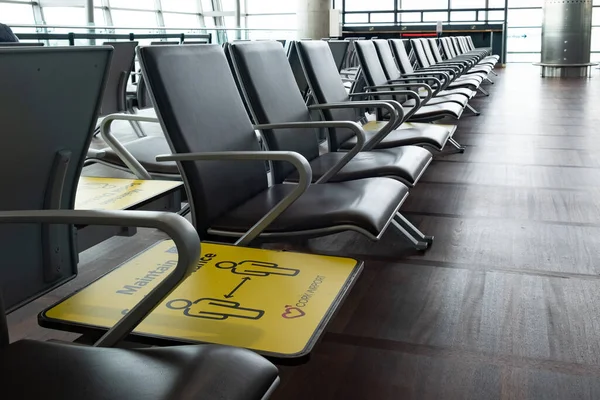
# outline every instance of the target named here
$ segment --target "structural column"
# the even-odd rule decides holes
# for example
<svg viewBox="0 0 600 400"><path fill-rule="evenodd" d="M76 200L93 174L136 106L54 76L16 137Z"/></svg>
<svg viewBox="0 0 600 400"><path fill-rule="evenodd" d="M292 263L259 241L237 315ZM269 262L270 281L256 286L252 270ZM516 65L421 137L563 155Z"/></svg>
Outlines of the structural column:
<svg viewBox="0 0 600 400"><path fill-rule="evenodd" d="M330 11L332 4L332 0L297 0L298 38L301 39L319 39L329 37L330 33L329 27L330 21Z"/></svg>
<svg viewBox="0 0 600 400"><path fill-rule="evenodd" d="M570 77L587 76L590 65L591 36L592 22L592 0L545 0L544 7L544 18L542 32L542 67L544 76Z"/></svg>

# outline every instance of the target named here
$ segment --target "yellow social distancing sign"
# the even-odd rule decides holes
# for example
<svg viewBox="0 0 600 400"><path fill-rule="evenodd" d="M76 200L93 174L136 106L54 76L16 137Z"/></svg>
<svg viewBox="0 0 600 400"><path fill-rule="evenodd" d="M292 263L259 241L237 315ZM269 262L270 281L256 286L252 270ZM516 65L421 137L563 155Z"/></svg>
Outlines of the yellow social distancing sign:
<svg viewBox="0 0 600 400"><path fill-rule="evenodd" d="M184 183L177 181L153 180L141 180L110 178L80 177L76 195L75 209L80 210L122 210L129 209L141 204L181 187Z"/></svg>
<svg viewBox="0 0 600 400"><path fill-rule="evenodd" d="M363 264L354 259L255 249L223 245L203 243L201 260L197 270L188 278L138 326L134 333L138 335L187 343L213 343L248 348L263 354L278 357L299 357L309 353L332 315L356 280ZM176 267L177 253L172 241L164 241L134 258L90 285L42 313L39 321L43 325L61 328L109 328Z"/></svg>
<svg viewBox="0 0 600 400"><path fill-rule="evenodd" d="M363 125L363 129L368 132L378 131L385 127L390 121L371 121ZM405 122L396 129L398 130L409 129L414 128L424 123L413 123ZM453 133L456 129L456 125L444 124L435 124L434 126L445 128Z"/></svg>

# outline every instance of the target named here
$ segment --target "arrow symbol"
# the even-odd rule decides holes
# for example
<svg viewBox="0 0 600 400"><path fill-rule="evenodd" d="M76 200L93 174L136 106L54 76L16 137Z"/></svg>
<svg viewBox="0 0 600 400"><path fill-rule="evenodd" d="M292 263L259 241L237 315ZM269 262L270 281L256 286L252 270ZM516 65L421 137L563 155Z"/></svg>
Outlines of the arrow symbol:
<svg viewBox="0 0 600 400"><path fill-rule="evenodd" d="M234 293L242 287L244 283L251 280L251 278L247 277L242 279L241 283L240 283L228 294L223 296L228 299L233 297Z"/></svg>

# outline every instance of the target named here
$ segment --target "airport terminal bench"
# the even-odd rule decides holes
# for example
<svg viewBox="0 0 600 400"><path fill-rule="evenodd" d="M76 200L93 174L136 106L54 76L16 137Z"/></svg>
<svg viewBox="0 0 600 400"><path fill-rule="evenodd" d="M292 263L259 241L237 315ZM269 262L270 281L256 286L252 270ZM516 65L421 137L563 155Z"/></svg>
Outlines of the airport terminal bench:
<svg viewBox="0 0 600 400"><path fill-rule="evenodd" d="M36 156L36 169L21 168L14 171L10 184L11 201L0 202L0 231L3 239L0 250L7 257L0 270L0 286L7 304L13 310L76 276L78 255L72 226L136 226L162 228L174 241L163 241L138 255L90 285L42 313L40 323L76 331L83 327L104 345L114 345L123 339L136 340L141 337L155 344L209 343L248 348L275 358L302 358L310 353L362 271L362 262L353 259L262 250L230 245L205 244L200 258L199 243L184 242L188 248L182 253L178 232L163 220L174 221L192 232L197 241L197 230L175 214L149 214L143 211L107 211L103 195L80 198L80 206L95 210L74 211L76 183L118 193L137 186L137 181L124 181L123 187L107 188L116 181L79 177L97 114L99 99L111 52L109 47L83 48L59 48L3 53L2 70L34 84L35 99L42 98L57 89L53 78L56 70L71 72L77 85L63 87L63 98L76 99L77 118L64 118L60 129L40 130L24 129L29 143L37 143L42 146L31 146L19 140L14 149L24 160ZM9 348L3 368L15 365L18 354L37 351L49 356L63 353L74 361L104 359L106 353L91 352L46 344L32 344L26 342ZM206 351L197 350L149 350L146 354L185 359L173 367L173 376L184 370L186 365L204 354L218 364L221 357L233 354L224 365L236 364L235 357L254 357L237 352L206 347ZM252 383L263 376L273 378L259 398L265 396L276 377L260 371L270 368L260 366L247 375L244 368L256 359L250 358L248 363L241 362L232 373L224 371L223 376L233 375L230 389L235 390L238 379L252 392ZM392 189L399 189L400 197L392 207L398 206L405 197L406 186L390 180ZM45 112L32 100L30 112L44 121ZM144 357L144 353L113 353L115 358ZM124 326L121 320L139 316L135 325ZM284 153L284 158L300 161L298 165L304 165L300 156ZM76 127L87 130L87 136L72 134ZM182 284L181 263L186 265L187 278ZM232 192L215 187L215 191L229 197ZM196 205L194 211L198 217L206 210ZM57 274L51 282L47 277L49 269ZM14 72L24 64L31 65L19 74ZM12 127L14 121L4 114L0 115ZM24 382L20 377L20 372L14 372L15 382ZM23 114L23 110L15 106L9 111ZM79 164L65 162L67 154ZM140 304L146 304L146 311L140 314ZM217 46L221 60L225 60L222 50ZM175 277L179 286L173 290ZM126 389L116 382L119 391ZM68 366L61 373L71 371ZM162 183L148 181L149 185Z"/></svg>

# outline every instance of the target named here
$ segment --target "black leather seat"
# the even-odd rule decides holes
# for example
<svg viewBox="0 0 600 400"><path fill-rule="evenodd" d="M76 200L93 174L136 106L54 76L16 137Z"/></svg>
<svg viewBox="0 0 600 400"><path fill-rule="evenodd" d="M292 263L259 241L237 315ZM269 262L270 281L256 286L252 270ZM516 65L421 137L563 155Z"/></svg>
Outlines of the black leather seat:
<svg viewBox="0 0 600 400"><path fill-rule="evenodd" d="M435 71L420 70L415 71L406 51L405 41L401 39L388 39L389 42L396 61L399 68L403 75L410 77L411 76L422 76L429 73L436 74ZM446 88L443 92L438 93L438 96L449 94L460 94L471 98L476 94L476 90L473 90L467 87L452 87L453 83L456 77L451 76L445 71L437 71L449 77L450 81Z"/></svg>
<svg viewBox="0 0 600 400"><path fill-rule="evenodd" d="M306 70L306 75L310 83L314 99L319 104L351 102L350 98L336 69L330 52L325 43L318 41L301 41L296 44ZM388 148L407 145L417 145L432 146L438 150L443 148L454 131L444 126L439 126L432 124L414 123L405 129L401 128L393 131L380 142L375 145L374 149ZM330 141L333 148L341 148L346 149L351 148L356 141L355 135L347 130L335 129L330 129ZM335 121L354 120L360 120L363 116L352 109L340 109L338 110L323 110L323 114L327 120ZM367 145L370 139L374 137L375 132L367 132Z"/></svg>
<svg viewBox="0 0 600 400"><path fill-rule="evenodd" d="M374 43L370 40L356 41L356 48L358 57L368 86L373 87L379 87L392 84L401 83L407 84L411 82L389 82L382 65ZM458 103L446 100L440 103L432 104L427 103L423 105L415 112L411 118L413 120L433 120L442 118L447 116L459 119L467 102ZM398 101L402 104L408 106L406 97L400 94L396 96L378 96L377 99L383 100L391 98ZM394 88L383 88L372 90L375 92L382 90L394 91ZM405 113L409 112L411 108L405 107Z"/></svg>
<svg viewBox="0 0 600 400"><path fill-rule="evenodd" d="M401 183L387 178L372 178L338 183L311 185L303 195L266 228L265 233L278 233L323 230L336 226L353 225L365 230L377 238L386 227L391 215L395 214L399 205L408 194L408 188ZM243 233L271 210L294 189L294 185L281 184L272 186L231 211L213 221L212 230Z"/></svg>
<svg viewBox="0 0 600 400"><path fill-rule="evenodd" d="M474 90L478 90L484 78L477 76L464 77L463 74L465 67L456 65L431 65L426 55L421 41L411 41L409 42L411 43L421 69L418 71L442 71L452 73L454 77L453 81L449 86L450 89L461 88L466 87Z"/></svg>
<svg viewBox="0 0 600 400"><path fill-rule="evenodd" d="M380 142L376 146L377 149L389 149L395 147L418 143L421 145L428 145L440 151L444 148L449 138L447 130L441 129L434 125L429 125L424 127L420 126L418 128L404 127L393 131L389 134ZM348 150L356 145L357 139L355 135L341 144L340 148ZM374 137L378 131L366 131L367 141Z"/></svg>
<svg viewBox="0 0 600 400"><path fill-rule="evenodd" d="M172 175L175 177L179 177L179 170L175 162L156 162L157 155L170 153L170 148L165 138L161 136L148 136L123 144L123 145L140 163L150 174L157 174ZM127 168L116 152L110 148L103 149L104 154L101 160L113 165L119 166L123 168Z"/></svg>
<svg viewBox="0 0 600 400"><path fill-rule="evenodd" d="M433 158L430 152L418 146L411 146L393 145L393 137L388 140L384 140L382 146L389 144L391 148L368 152L360 152L333 177L329 182L337 182L374 177L395 177L410 186L414 186ZM346 154L342 152L329 152L311 161L310 163L314 176L322 176L339 162ZM295 172L286 178L286 181L297 182L299 175ZM390 136L398 136L393 132ZM349 145L349 149L355 146Z"/></svg>
<svg viewBox="0 0 600 400"><path fill-rule="evenodd" d="M187 186L194 224L200 235L239 236L251 228L273 209L288 194L298 185L277 184L269 188L264 164L259 157L267 157L269 153L260 151L254 130L239 93L222 48L217 45L201 46L155 46L139 48L138 52L156 108L176 155L164 158L181 160L181 171ZM279 216L262 228L270 238L307 235L316 236L351 230L359 231L374 240L381 236L407 196L408 188L396 180L385 178L375 178L347 182L310 185L306 191ZM235 158L241 151L252 152L255 161L226 160L224 152ZM211 161L196 161L209 151L221 153ZM273 165L276 170L284 163L278 162Z"/></svg>
<svg viewBox="0 0 600 400"><path fill-rule="evenodd" d="M284 52L276 42L242 42L231 44L228 53L237 72L238 80L256 122L260 124L304 122L311 124L310 112L297 86L292 69ZM420 147L409 145L384 151L361 152L356 155L335 175L328 181L337 182L373 177L393 177L410 186L414 186L431 161L432 154ZM315 128L306 127L301 129L263 129L262 131L270 150L285 150L298 152L309 160L315 181L323 176L338 164L347 155L334 147L330 153L320 154ZM275 171L275 181L298 182L298 172L291 172L289 167L283 166ZM350 151L354 146L341 148Z"/></svg>
<svg viewBox="0 0 600 400"><path fill-rule="evenodd" d="M412 80L428 82L428 78L424 76L417 77L403 77L394 60L394 58L389 41L378 39L372 41L380 60L388 82L392 83L399 80ZM466 106L470 97L461 93L445 93L441 90L446 87L450 83L447 75L431 73L429 81L433 78L439 79L438 83L439 87L435 89L434 97L428 100L427 105L442 104L448 102L454 102L464 107ZM412 106L415 104L415 100L411 99L403 104Z"/></svg>
<svg viewBox="0 0 600 400"><path fill-rule="evenodd" d="M275 366L256 354L246 350L212 345L188 346L131 350L92 347L26 340L22 340L0 350L0 375L2 379L2 390L6 398L61 400L111 400L115 399L142 400L203 399L260 400L278 383L278 371Z"/></svg>

